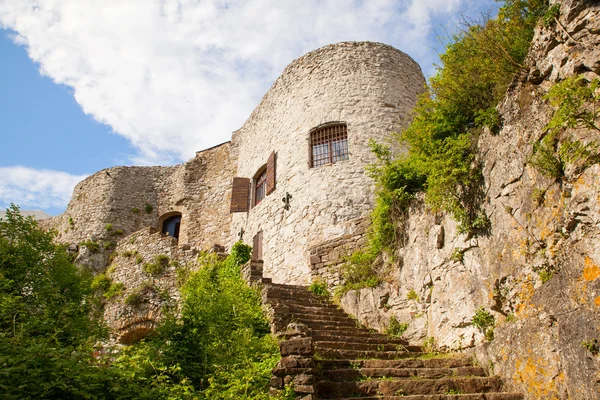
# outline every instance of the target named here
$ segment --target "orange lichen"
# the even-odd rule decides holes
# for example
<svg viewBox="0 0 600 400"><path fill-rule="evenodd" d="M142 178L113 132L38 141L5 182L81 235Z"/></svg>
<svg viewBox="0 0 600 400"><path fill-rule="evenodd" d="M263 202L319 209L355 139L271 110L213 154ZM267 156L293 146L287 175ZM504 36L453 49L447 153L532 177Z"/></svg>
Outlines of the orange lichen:
<svg viewBox="0 0 600 400"><path fill-rule="evenodd" d="M561 373L554 377L552 375L556 372L553 363L549 360L538 357L532 354L530 349L529 354L525 360L517 359L515 367L515 380L523 382L526 389L533 398L558 399L557 394L557 388L556 384L564 381L564 374Z"/></svg>
<svg viewBox="0 0 600 400"><path fill-rule="evenodd" d="M594 263L592 259L588 257L586 257L584 262L583 279L589 282L597 279L600 278L600 267Z"/></svg>
<svg viewBox="0 0 600 400"><path fill-rule="evenodd" d="M599 296L595 298L594 303L597 307L600 307L600 296Z"/></svg>

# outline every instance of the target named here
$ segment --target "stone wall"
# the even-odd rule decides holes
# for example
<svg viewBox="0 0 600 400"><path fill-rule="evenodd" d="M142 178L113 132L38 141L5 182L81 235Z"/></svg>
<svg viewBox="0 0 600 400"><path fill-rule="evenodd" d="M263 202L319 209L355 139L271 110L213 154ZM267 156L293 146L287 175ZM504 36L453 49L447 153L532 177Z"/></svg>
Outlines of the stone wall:
<svg viewBox="0 0 600 400"><path fill-rule="evenodd" d="M244 240L250 244L256 232L263 231L263 257L265 261L265 275L280 283L306 284L310 282L309 248L320 242L358 233L354 221L368 213L373 203L373 182L365 173L364 166L375 160L368 144L371 139L382 142L406 120L424 86L424 78L418 65L405 54L387 45L364 42L348 42L327 46L302 56L287 67L243 126L232 135L232 146L238 155L236 176L252 178L266 162L271 152L276 152L276 190L246 213L234 213L230 240L236 240L238 232L244 230ZM309 131L313 128L332 121L346 122L348 132L349 160L309 169ZM288 193L292 196L289 210L284 209L282 199Z"/></svg>
<svg viewBox="0 0 600 400"><path fill-rule="evenodd" d="M104 318L114 337L119 341L126 343L131 343L140 339L151 331L162 318L165 307L176 307L180 297L178 288L177 279L178 270L191 266L198 256L198 251L188 246L178 246L176 240L161 233L151 228L145 228L129 236L116 247L112 261L106 273L114 284L123 284L123 289L121 293L105 301L104 312ZM145 265L157 262L157 256L166 256L163 267L163 271L158 273L150 273L145 269ZM126 300L131 296L136 296L134 301Z"/></svg>
<svg viewBox="0 0 600 400"><path fill-rule="evenodd" d="M555 83L576 73L591 79L600 76L600 4L581 0L570 0L561 2L559 23L537 29L528 60L528 69L514 81L499 109L504 125L499 135L484 132L479 141L479 157L482 163L487 196L484 208L491 221L491 233L475 237L462 236L449 216L432 215L420 200L412 205L406 225L406 246L398 248L395 283L348 293L342 300L343 309L355 314L368 326L384 329L392 316L410 325L405 336L415 343L422 343L429 337L444 349L467 348L478 356L480 364L503 377L510 389L525 393L527 399L598 399L600 391L600 361L597 344L600 334L600 165L596 164L582 171L567 165L564 177L557 180L546 177L528 163L535 143L542 137L553 110L543 97ZM486 342L482 332L470 324L475 312L482 307L495 317L494 339ZM559 134L586 143L598 139L598 132L585 129L567 129Z"/></svg>
<svg viewBox="0 0 600 400"><path fill-rule="evenodd" d="M207 249L215 244L228 243L230 218L228 207L230 192L230 182L234 166L230 152L230 142L199 152L193 159L183 164L171 167L116 167L103 170L87 178L76 186L71 200L65 213L59 216L41 221L41 227L58 229L58 241L76 244L89 240L117 242L125 236L142 228L149 227L160 229L159 222L161 216L170 212L180 212L182 216L179 243Z"/></svg>

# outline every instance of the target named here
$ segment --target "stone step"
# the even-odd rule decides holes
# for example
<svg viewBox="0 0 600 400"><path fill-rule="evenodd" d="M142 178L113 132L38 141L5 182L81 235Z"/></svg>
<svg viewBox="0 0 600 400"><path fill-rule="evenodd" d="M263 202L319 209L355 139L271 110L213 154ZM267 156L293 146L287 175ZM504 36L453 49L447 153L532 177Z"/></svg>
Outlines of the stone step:
<svg viewBox="0 0 600 400"><path fill-rule="evenodd" d="M417 352L422 351L422 348L418 346L413 346L406 344L373 344L357 342L333 341L315 341L313 337L313 342L316 348L323 349L323 348L334 349L369 351L384 352L405 351L412 351Z"/></svg>
<svg viewBox="0 0 600 400"><path fill-rule="evenodd" d="M367 360L322 360L317 362L322 370L331 369L364 368L456 368L472 366L472 358L460 355L449 357L442 356L433 358L426 358L410 358L394 360L379 360L375 359Z"/></svg>
<svg viewBox="0 0 600 400"><path fill-rule="evenodd" d="M480 367L460 367L458 368L368 368L346 369L329 369L321 371L320 378L324 380L339 382L364 380L370 378L421 378L432 379L448 377L485 376L486 374L484 369Z"/></svg>
<svg viewBox="0 0 600 400"><path fill-rule="evenodd" d="M294 307L289 307L288 312L299 315L319 315L335 317L340 317L349 318L348 314L347 314L340 310L313 307L312 309L301 309Z"/></svg>
<svg viewBox="0 0 600 400"><path fill-rule="evenodd" d="M471 394L455 394L419 395L397 396L374 396L360 397L361 400L522 400L524 399L523 395L516 393L501 393L489 392L491 393ZM338 398L338 400L355 400L356 396L351 398Z"/></svg>
<svg viewBox="0 0 600 400"><path fill-rule="evenodd" d="M343 323L348 322L355 326L357 325L357 321L347 316L341 316L335 315L335 316L319 314L297 313L291 312L292 319L298 319L310 321L321 322L330 322L334 323L338 322Z"/></svg>
<svg viewBox="0 0 600 400"><path fill-rule="evenodd" d="M315 345L315 352L320 359L368 359L391 360L415 357L421 356L425 354L411 351L372 351L356 350L340 349L324 347L320 347L318 342Z"/></svg>
<svg viewBox="0 0 600 400"><path fill-rule="evenodd" d="M362 336L358 335L354 335L330 334L322 334L322 331L316 331L311 334L313 341L327 341L348 342L352 342L370 344L387 344L404 345L408 345L408 341L398 338L391 338L381 335L366 335Z"/></svg>
<svg viewBox="0 0 600 400"><path fill-rule="evenodd" d="M311 300L307 301L300 299L283 299L268 297L266 299L269 304L271 304L275 309L280 303L289 307L296 307L301 306L325 310L339 310L336 306L332 304L318 300Z"/></svg>
<svg viewBox="0 0 600 400"><path fill-rule="evenodd" d="M297 317L292 318L292 321L300 322L303 323L314 330L320 329L323 327L329 327L326 329L332 328L336 329L341 328L354 328L358 327L356 321L351 319L347 319L342 321L333 321L329 319L322 319L317 316L313 318L307 317Z"/></svg>
<svg viewBox="0 0 600 400"><path fill-rule="evenodd" d="M425 379L375 379L359 382L336 382L320 380L316 384L316 391L319 398L324 399L336 399L342 397L373 396L428 395L452 393L461 394L476 393L499 392L502 386L501 380L497 377L459 377L457 378Z"/></svg>

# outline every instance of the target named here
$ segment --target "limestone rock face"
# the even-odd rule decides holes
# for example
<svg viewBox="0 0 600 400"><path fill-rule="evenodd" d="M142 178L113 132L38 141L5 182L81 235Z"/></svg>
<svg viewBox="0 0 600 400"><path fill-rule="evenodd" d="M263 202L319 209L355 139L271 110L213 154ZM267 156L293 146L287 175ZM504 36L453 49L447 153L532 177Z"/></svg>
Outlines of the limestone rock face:
<svg viewBox="0 0 600 400"><path fill-rule="evenodd" d="M467 348L478 356L480 363L502 377L511 390L523 392L527 399L600 399L600 361L597 344L600 332L600 164L582 170L566 167L564 179L556 180L545 177L528 163L534 145L542 136L553 111L544 96L555 83L574 74L582 74L589 79L599 78L600 70L600 5L596 2L580 0L562 1L558 23L537 29L527 62L528 69L514 81L499 109L504 126L497 136L485 131L479 142L479 158L482 164L488 198L484 207L492 226L490 234L472 238L457 233L456 225L448 216L432 215L419 200L412 205L406 225L406 245L398 250L397 283L348 293L341 301L344 309L358 316L361 322L381 330L387 326L391 316L410 324L405 336L418 343L433 339L439 347L450 349ZM486 341L482 332L470 324L476 310L482 306L495 317L494 340ZM586 143L600 139L598 132L584 129L568 129L560 134Z"/></svg>

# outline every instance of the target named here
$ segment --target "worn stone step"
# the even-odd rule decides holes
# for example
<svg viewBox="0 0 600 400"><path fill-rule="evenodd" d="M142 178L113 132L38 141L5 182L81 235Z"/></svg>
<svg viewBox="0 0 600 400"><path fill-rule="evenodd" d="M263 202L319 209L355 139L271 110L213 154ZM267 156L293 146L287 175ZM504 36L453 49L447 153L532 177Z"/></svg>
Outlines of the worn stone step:
<svg viewBox="0 0 600 400"><path fill-rule="evenodd" d="M371 344L385 344L408 345L408 341L400 338L392 338L384 336L374 335L375 334L360 336L362 335L356 335L326 334L322 334L321 331L316 331L311 334L313 341L326 341L349 342L353 342Z"/></svg>
<svg viewBox="0 0 600 400"><path fill-rule="evenodd" d="M348 322L355 326L357 325L357 321L347 316L330 315L316 314L301 313L297 313L291 312L292 318L293 320L294 318L303 320L319 322L327 322L338 323L336 322L344 323Z"/></svg>
<svg viewBox="0 0 600 400"><path fill-rule="evenodd" d="M295 321L303 323L309 327L315 329L319 329L324 326L338 328L344 327L349 328L356 328L357 324L355 320L349 319L344 320L340 321L328 319L323 319L317 316L313 318L309 317L300 317L296 316L292 318L292 321Z"/></svg>
<svg viewBox="0 0 600 400"><path fill-rule="evenodd" d="M413 351L418 352L422 350L421 347L402 344L372 344L360 342L332 341L315 341L313 337L313 342L316 348L343 349L350 350L373 351L381 352L390 351Z"/></svg>
<svg viewBox="0 0 600 400"><path fill-rule="evenodd" d="M322 360L317 362L321 370L332 369L363 368L456 368L473 366L473 360L469 357L458 355L449 357L442 355L438 357L432 357L428 354L422 358L410 358L395 360L380 360L374 359L368 360Z"/></svg>
<svg viewBox="0 0 600 400"><path fill-rule="evenodd" d="M313 300L291 299L284 299L268 297L266 299L268 303L275 307L280 304L285 305L289 307L294 307L303 306L309 308L314 308L326 310L328 309L335 310L339 309L334 305L330 303L320 300Z"/></svg>
<svg viewBox="0 0 600 400"><path fill-rule="evenodd" d="M324 347L320 347L319 343L315 343L315 351L318 357L322 359L365 359L372 358L370 359L390 360L414 357L416 357L426 354L410 351L372 351L356 350L340 349Z"/></svg>
<svg viewBox="0 0 600 400"><path fill-rule="evenodd" d="M367 368L345 369L331 369L323 370L320 375L320 379L339 382L363 380L369 378L424 378L431 379L448 377L485 376L486 374L484 369L480 367L460 367L458 368Z"/></svg>
<svg viewBox="0 0 600 400"><path fill-rule="evenodd" d="M524 396L517 393L499 393L489 392L491 393L471 394L455 394L419 395L397 396L372 396L360 397L361 400L523 400ZM351 398L339 398L336 400L354 400L358 398L353 397Z"/></svg>
<svg viewBox="0 0 600 400"><path fill-rule="evenodd" d="M453 392L458 394L500 392L502 385L501 380L497 377L461 377L457 378L425 379L375 379L359 382L345 382L319 381L316 384L316 389L318 396L323 399L334 399L342 397L373 396L426 395L445 394L449 392Z"/></svg>
<svg viewBox="0 0 600 400"><path fill-rule="evenodd" d="M324 308L320 307L313 307L310 309L300 309L296 307L290 307L288 311L291 313L301 315L322 315L327 316L338 317L351 318L345 313L341 310Z"/></svg>

